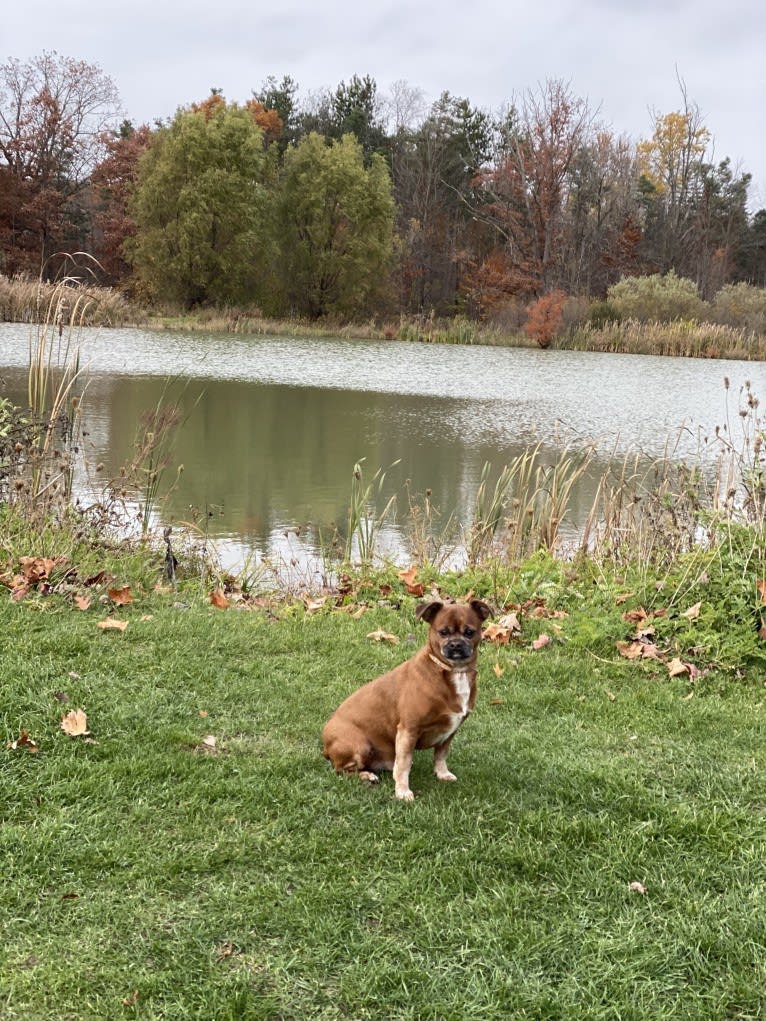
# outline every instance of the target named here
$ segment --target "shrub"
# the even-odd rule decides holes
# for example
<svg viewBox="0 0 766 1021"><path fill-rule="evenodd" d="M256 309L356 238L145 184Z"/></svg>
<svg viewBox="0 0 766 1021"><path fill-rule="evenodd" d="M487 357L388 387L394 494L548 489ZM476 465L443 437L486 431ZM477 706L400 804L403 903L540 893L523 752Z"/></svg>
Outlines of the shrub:
<svg viewBox="0 0 766 1021"><path fill-rule="evenodd" d="M541 348L547 348L559 331L562 320L564 307L567 297L562 290L554 290L539 298L527 307L528 318L524 326L524 332L535 340Z"/></svg>
<svg viewBox="0 0 766 1021"><path fill-rule="evenodd" d="M705 304L700 297L696 284L688 279L679 277L671 271L665 275L658 274L642 277L625 277L607 291L609 305L614 307L622 319L632 319L642 322L656 321L661 322L670 322L677 319L700 320L704 316Z"/></svg>
<svg viewBox="0 0 766 1021"><path fill-rule="evenodd" d="M712 302L712 317L715 322L734 327L743 328L758 334L766 334L766 288L758 288L744 282L729 284L719 290Z"/></svg>
<svg viewBox="0 0 766 1021"><path fill-rule="evenodd" d="M591 327L595 329L600 329L608 324L621 321L621 316L615 305L608 301L603 300L594 302L590 307L588 321Z"/></svg>

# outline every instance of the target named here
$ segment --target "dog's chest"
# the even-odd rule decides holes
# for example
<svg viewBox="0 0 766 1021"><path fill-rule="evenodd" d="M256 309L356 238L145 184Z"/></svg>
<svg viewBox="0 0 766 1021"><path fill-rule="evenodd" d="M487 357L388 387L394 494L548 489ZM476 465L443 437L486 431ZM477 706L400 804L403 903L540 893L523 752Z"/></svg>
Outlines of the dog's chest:
<svg viewBox="0 0 766 1021"><path fill-rule="evenodd" d="M445 739L455 733L469 712L469 703L471 691L471 678L467 672L454 672L449 680L453 687L458 705L458 709L450 714L450 720L447 731L444 737Z"/></svg>

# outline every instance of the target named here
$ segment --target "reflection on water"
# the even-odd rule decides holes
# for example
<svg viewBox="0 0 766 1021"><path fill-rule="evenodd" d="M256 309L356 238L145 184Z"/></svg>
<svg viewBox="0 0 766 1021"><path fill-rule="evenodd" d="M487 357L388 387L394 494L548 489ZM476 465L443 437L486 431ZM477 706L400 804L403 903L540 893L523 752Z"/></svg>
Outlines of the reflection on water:
<svg viewBox="0 0 766 1021"><path fill-rule="evenodd" d="M128 330L88 330L83 333L84 357L91 373L84 404L88 463L104 463L104 475L115 476L130 457L142 416L164 399L179 402L185 418L174 439L171 478L178 463L185 468L163 511L166 520L202 519L212 535L230 539L232 551L312 551L346 520L353 464L363 457L370 478L378 467L387 468L386 494L398 493L401 513L407 479L416 494L431 488L433 504L467 522L484 461L500 467L539 441L553 463L567 444L576 447L597 439L601 459L573 496L570 526L581 524L593 504L594 480L609 460L633 449L659 457L670 443L677 457L696 453L700 438L726 422L725 376L730 377L729 414L736 421L737 390L748 378L757 394L765 392L764 364L530 350L331 340L252 339ZM4 323L0 327L0 392L23 404L28 340L27 327ZM397 530L385 538L396 545Z"/></svg>

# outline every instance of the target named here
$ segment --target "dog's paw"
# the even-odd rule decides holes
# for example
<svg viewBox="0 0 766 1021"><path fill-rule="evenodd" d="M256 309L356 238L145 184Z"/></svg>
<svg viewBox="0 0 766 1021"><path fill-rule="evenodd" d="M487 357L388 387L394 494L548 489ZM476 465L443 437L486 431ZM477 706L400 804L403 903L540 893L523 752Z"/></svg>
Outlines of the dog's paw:
<svg viewBox="0 0 766 1021"><path fill-rule="evenodd" d="M364 782L368 784L375 784L379 783L379 776L375 773L370 771L364 770L360 770L358 774L360 779Z"/></svg>
<svg viewBox="0 0 766 1021"><path fill-rule="evenodd" d="M444 770L436 771L436 775L437 779L443 782L456 782L458 777L449 770L444 768Z"/></svg>
<svg viewBox="0 0 766 1021"><path fill-rule="evenodd" d="M395 794L396 799L407 802L410 802L414 800L414 795L412 791L408 788L404 789L396 789Z"/></svg>

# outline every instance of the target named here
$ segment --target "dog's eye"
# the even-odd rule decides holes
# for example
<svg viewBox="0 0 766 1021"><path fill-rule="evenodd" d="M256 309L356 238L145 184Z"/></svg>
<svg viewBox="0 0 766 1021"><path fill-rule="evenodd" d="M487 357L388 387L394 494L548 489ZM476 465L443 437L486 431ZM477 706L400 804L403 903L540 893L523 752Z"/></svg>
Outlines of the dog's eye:
<svg viewBox="0 0 766 1021"><path fill-rule="evenodd" d="M442 637L448 637L450 633L449 629L445 627L439 629L438 634Z"/></svg>
<svg viewBox="0 0 766 1021"><path fill-rule="evenodd" d="M465 637L469 638L473 637L475 633L474 629L470 627L466 627L463 632L465 636Z"/></svg>

